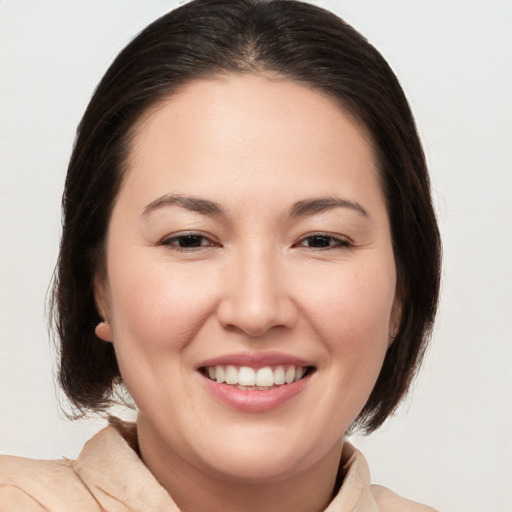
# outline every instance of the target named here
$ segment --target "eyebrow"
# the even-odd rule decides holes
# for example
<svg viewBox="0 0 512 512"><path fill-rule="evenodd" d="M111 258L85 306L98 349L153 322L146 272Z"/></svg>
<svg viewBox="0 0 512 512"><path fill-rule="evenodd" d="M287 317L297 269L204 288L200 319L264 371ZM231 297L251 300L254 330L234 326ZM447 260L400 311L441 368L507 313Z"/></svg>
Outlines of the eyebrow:
<svg viewBox="0 0 512 512"><path fill-rule="evenodd" d="M225 212L219 204L212 201L191 196L186 196L178 194L167 194L153 201L144 208L142 215L146 216L159 209L166 206L177 205L188 210L196 212L204 215L225 216ZM302 200L295 203L290 210L290 217L298 217L311 215L339 207L348 208L353 210L366 217L369 217L368 212L357 202L337 197L327 197Z"/></svg>
<svg viewBox="0 0 512 512"><path fill-rule="evenodd" d="M147 216L154 211L165 206L176 205L191 211L197 212L204 215L208 215L221 216L225 215L224 211L220 205L212 201L204 199L176 194L167 194L153 201L144 208L143 212L143 216Z"/></svg>
<svg viewBox="0 0 512 512"><path fill-rule="evenodd" d="M294 204L291 209L290 216L294 217L311 215L335 208L340 207L351 209L366 217L370 217L367 211L357 202L337 197L328 197L324 198L317 198L300 201Z"/></svg>

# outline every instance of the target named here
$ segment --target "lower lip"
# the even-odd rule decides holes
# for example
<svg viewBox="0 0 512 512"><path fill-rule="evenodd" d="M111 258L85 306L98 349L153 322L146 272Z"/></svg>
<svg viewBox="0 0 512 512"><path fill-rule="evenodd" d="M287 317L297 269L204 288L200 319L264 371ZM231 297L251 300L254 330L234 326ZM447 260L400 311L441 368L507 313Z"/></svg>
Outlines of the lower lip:
<svg viewBox="0 0 512 512"><path fill-rule="evenodd" d="M245 390L217 382L203 376L205 384L210 393L217 399L223 403L233 408L246 412L256 413L269 411L277 408L285 404L304 390L311 376L307 376L298 381L270 389L266 390Z"/></svg>

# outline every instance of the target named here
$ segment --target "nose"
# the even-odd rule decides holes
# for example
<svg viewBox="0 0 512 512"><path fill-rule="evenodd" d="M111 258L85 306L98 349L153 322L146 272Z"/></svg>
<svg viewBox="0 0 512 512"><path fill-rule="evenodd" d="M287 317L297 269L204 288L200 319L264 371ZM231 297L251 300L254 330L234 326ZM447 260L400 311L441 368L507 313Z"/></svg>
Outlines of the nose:
<svg viewBox="0 0 512 512"><path fill-rule="evenodd" d="M283 268L283 263L270 251L247 251L237 255L227 266L223 279L225 283L223 296L218 307L218 318L223 327L238 329L253 338L262 337L271 330L279 327L290 328L294 326L298 317L298 312L287 282L286 272Z"/></svg>

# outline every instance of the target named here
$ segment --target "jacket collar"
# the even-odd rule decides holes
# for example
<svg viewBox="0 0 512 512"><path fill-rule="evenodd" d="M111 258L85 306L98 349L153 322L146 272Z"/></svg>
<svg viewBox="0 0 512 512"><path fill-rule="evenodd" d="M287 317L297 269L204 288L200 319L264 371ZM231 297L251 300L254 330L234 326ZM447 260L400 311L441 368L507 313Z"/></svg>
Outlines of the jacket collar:
<svg viewBox="0 0 512 512"><path fill-rule="evenodd" d="M119 510L120 503L128 510L154 512L158 511L179 512L178 508L168 493L157 481L138 456L136 425L112 418L111 424L96 435L86 444L73 466L74 470L83 481L101 507L107 511ZM343 448L339 471L343 481L341 488L324 512L377 512L378 508L371 495L369 468L363 455L349 443L345 442Z"/></svg>

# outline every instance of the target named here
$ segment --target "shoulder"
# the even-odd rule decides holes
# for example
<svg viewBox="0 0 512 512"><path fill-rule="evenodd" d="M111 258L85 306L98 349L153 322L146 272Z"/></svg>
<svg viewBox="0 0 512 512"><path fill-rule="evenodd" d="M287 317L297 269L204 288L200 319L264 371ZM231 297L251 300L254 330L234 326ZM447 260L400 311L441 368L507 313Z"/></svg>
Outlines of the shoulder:
<svg viewBox="0 0 512 512"><path fill-rule="evenodd" d="M379 510L383 512L397 512L401 511L406 512L438 512L437 510L431 507L409 500L398 495L389 489L379 485L371 485L371 492L372 496L379 507Z"/></svg>
<svg viewBox="0 0 512 512"><path fill-rule="evenodd" d="M345 442L343 448L339 472L343 475L341 487L337 495L326 512L344 512L349 511L356 512L438 512L433 508L420 504L400 496L385 487L378 485L372 485L369 468L366 460L362 453L349 443Z"/></svg>
<svg viewBox="0 0 512 512"><path fill-rule="evenodd" d="M67 459L55 460L38 460L12 456L0 456L0 512L11 512L23 510L28 512L37 511L66 512L79 509L85 512L101 510L96 502L73 468L73 461Z"/></svg>

